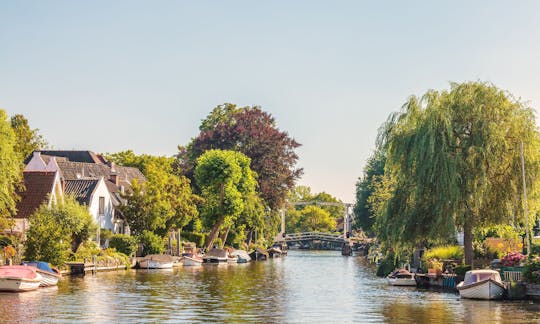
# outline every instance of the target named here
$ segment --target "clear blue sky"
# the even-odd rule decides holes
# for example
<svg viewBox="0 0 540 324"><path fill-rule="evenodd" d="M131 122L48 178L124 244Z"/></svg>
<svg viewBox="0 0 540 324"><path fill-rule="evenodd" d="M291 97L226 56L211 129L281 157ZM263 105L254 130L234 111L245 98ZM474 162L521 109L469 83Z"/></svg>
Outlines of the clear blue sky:
<svg viewBox="0 0 540 324"><path fill-rule="evenodd" d="M141 153L173 155L178 144L185 144L196 135L200 121L218 104L228 102L244 105L259 105L275 117L279 127L302 143L299 164L306 172L300 184L310 185L316 193L323 190L351 203L354 199L355 183L373 149L378 127L413 94L420 95L428 89L446 89L450 81L487 80L538 107L540 100L540 1L423 1L234 1L0 1L0 106L10 114L23 113L56 149L88 149L98 152L113 152L128 149Z"/></svg>

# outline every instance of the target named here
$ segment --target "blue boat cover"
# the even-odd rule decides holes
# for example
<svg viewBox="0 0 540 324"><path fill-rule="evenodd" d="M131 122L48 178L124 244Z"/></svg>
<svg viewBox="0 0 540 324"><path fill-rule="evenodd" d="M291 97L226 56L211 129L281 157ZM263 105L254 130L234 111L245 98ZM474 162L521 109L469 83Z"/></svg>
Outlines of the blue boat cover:
<svg viewBox="0 0 540 324"><path fill-rule="evenodd" d="M54 271L52 270L47 262L39 261L24 261L23 264L26 265L35 267L41 270L50 272L54 273Z"/></svg>

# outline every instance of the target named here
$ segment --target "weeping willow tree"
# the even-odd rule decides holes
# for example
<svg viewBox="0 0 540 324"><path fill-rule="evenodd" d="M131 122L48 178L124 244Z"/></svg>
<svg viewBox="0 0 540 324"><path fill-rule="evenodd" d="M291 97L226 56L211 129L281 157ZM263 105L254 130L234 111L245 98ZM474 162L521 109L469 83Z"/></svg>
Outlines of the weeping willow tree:
<svg viewBox="0 0 540 324"><path fill-rule="evenodd" d="M520 142L524 142L527 177L527 189L531 194L529 204L536 208L536 186L539 167L539 139L533 111L507 93L490 84L474 82L452 85L449 91L429 91L420 98L411 96L400 112L392 115L381 129L378 140L379 148L385 152L387 158L384 177L376 183L376 193L372 198L372 205L376 206L376 229L381 240L396 250L410 248L426 240L443 241L455 236L456 228L464 231L465 262L470 265L473 259L472 232L475 227L506 223L516 220L524 221L520 163Z"/></svg>

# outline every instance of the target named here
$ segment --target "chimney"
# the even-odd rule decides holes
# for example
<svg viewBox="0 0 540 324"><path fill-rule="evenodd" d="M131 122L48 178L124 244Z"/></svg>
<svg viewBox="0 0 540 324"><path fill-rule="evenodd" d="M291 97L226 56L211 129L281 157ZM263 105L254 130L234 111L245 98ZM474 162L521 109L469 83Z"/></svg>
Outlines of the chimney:
<svg viewBox="0 0 540 324"><path fill-rule="evenodd" d="M109 178L111 182L115 183L116 186L120 185L119 184L119 175L115 168L115 164L114 162L110 162L110 173Z"/></svg>

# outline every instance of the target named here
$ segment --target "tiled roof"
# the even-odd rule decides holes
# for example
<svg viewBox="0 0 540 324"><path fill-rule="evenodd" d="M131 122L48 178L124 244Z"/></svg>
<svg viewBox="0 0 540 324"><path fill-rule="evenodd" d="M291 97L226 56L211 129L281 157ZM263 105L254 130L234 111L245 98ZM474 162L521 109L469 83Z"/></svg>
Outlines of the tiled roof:
<svg viewBox="0 0 540 324"><path fill-rule="evenodd" d="M111 168L106 164L83 163L77 162L65 162L59 161L58 164L60 170L60 174L63 179L68 180L86 178L92 178L97 179L101 177L108 179L110 178ZM131 188L131 181L134 179L138 179L138 181L145 181L146 179L142 173L136 168L131 167L115 166L115 170L118 176L118 184L127 188Z"/></svg>
<svg viewBox="0 0 540 324"><path fill-rule="evenodd" d="M18 194L22 198L17 204L17 213L16 218L27 218L33 214L38 209L40 205L48 200L48 195L52 192L55 179L55 172L38 172L23 172L24 182L26 190Z"/></svg>
<svg viewBox="0 0 540 324"><path fill-rule="evenodd" d="M72 162L79 162L100 164L104 164L106 163L105 159L101 156L91 151L86 151L64 150L45 150L39 151L41 155L45 155L59 157L63 157ZM25 165L29 162L33 155L30 155L25 161Z"/></svg>
<svg viewBox="0 0 540 324"><path fill-rule="evenodd" d="M84 204L88 206L90 202L92 194L98 184L99 180L93 179L79 179L75 180L64 180L64 194L73 196L80 204Z"/></svg>

